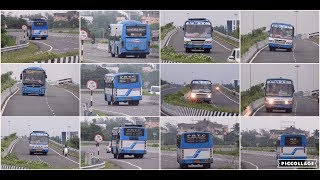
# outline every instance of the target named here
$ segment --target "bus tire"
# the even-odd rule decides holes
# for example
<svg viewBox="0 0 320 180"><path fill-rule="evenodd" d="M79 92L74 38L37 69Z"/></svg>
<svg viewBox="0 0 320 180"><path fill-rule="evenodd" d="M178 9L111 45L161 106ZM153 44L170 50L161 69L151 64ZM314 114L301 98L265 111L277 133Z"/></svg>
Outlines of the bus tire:
<svg viewBox="0 0 320 180"><path fill-rule="evenodd" d="M286 109L287 114L288 113L291 113L292 111L292 109Z"/></svg>
<svg viewBox="0 0 320 180"><path fill-rule="evenodd" d="M206 53L210 53L210 49L204 49L205 54Z"/></svg>
<svg viewBox="0 0 320 180"><path fill-rule="evenodd" d="M30 153L29 151L30 155L33 155L34 153L30 151Z"/></svg>
<svg viewBox="0 0 320 180"><path fill-rule="evenodd" d="M135 153L134 158L140 158L140 157L137 153L136 155Z"/></svg>
<svg viewBox="0 0 320 180"><path fill-rule="evenodd" d="M111 101L107 101L108 105L111 105Z"/></svg>
<svg viewBox="0 0 320 180"><path fill-rule="evenodd" d="M111 57L115 57L115 54L113 53L111 53Z"/></svg>
<svg viewBox="0 0 320 180"><path fill-rule="evenodd" d="M210 163L207 163L203 164L203 166L206 170L207 169L211 168L211 164Z"/></svg>
<svg viewBox="0 0 320 180"><path fill-rule="evenodd" d="M47 152L45 152L42 154L47 155Z"/></svg>
<svg viewBox="0 0 320 180"><path fill-rule="evenodd" d="M140 158L143 158L145 156L142 154L141 153Z"/></svg>
<svg viewBox="0 0 320 180"><path fill-rule="evenodd" d="M142 54L144 55L141 55L141 58L146 58L146 54Z"/></svg>
<svg viewBox="0 0 320 180"><path fill-rule="evenodd" d="M185 169L189 166L188 165L181 163L180 164L180 169Z"/></svg>
<svg viewBox="0 0 320 180"><path fill-rule="evenodd" d="M270 108L266 108L266 112L272 112L272 109Z"/></svg>
<svg viewBox="0 0 320 180"><path fill-rule="evenodd" d="M133 105L137 105L135 106L139 105L139 100L135 100L137 101L133 101Z"/></svg>
<svg viewBox="0 0 320 180"><path fill-rule="evenodd" d="M124 155L122 154L118 154L118 159L123 159L124 157Z"/></svg>
<svg viewBox="0 0 320 180"><path fill-rule="evenodd" d="M291 52L292 50L292 48L288 48L287 51L287 52Z"/></svg>
<svg viewBox="0 0 320 180"><path fill-rule="evenodd" d="M39 94L39 96L44 96L46 94Z"/></svg>
<svg viewBox="0 0 320 180"><path fill-rule="evenodd" d="M111 104L114 106L118 106L119 104L119 102L117 101L115 101Z"/></svg>
<svg viewBox="0 0 320 180"><path fill-rule="evenodd" d="M269 47L269 51L273 51L273 48L271 47Z"/></svg>
<svg viewBox="0 0 320 180"><path fill-rule="evenodd" d="M191 52L191 49L189 48L185 48L185 52L187 53Z"/></svg>
<svg viewBox="0 0 320 180"><path fill-rule="evenodd" d="M113 154L113 156L116 160L117 157L117 154Z"/></svg>

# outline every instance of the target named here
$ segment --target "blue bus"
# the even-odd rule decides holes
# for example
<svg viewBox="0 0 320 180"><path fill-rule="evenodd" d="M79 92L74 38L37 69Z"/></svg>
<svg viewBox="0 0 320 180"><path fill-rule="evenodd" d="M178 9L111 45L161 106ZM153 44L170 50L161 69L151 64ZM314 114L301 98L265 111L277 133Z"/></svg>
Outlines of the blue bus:
<svg viewBox="0 0 320 180"><path fill-rule="evenodd" d="M45 95L46 81L47 76L45 70L39 67L29 67L25 69L24 69L20 75L20 80L22 80L22 95L34 94L38 94L39 96L43 96Z"/></svg>
<svg viewBox="0 0 320 180"><path fill-rule="evenodd" d="M119 105L119 102L124 102L124 103L128 102L129 105L138 105L140 100L142 100L142 84L141 75L138 73L119 73L115 74L106 74L105 77L105 88L104 86L105 99L108 103L108 105Z"/></svg>
<svg viewBox="0 0 320 180"><path fill-rule="evenodd" d="M211 167L211 163L213 163L213 147L214 149L213 138L212 133L208 132L200 132L194 131L196 132L182 132L177 134L177 161L182 169L187 168L189 164L190 165L203 165L204 168L209 168Z"/></svg>
<svg viewBox="0 0 320 180"><path fill-rule="evenodd" d="M185 50L187 53L192 51L192 49L197 49L204 50L204 52L209 53L210 53L210 51L213 47L212 39L213 35L212 36L213 29L212 24L208 19L204 18L189 18L184 24L183 28L184 32L184 46Z"/></svg>
<svg viewBox="0 0 320 180"><path fill-rule="evenodd" d="M125 155L134 156L134 158L143 158L144 154L148 153L147 152L146 148L147 140L147 132L146 128L141 125L135 125L127 124L123 126L125 127L114 127L112 130L111 151L111 152L114 156L114 158L123 159Z"/></svg>
<svg viewBox="0 0 320 180"><path fill-rule="evenodd" d="M265 104L266 110L267 112L271 112L275 109L284 110L289 113L291 114L294 103L294 85L292 80L290 79L278 78L275 78L271 79L267 79L265 85Z"/></svg>
<svg viewBox="0 0 320 180"><path fill-rule="evenodd" d="M30 133L29 140L29 151L30 155L32 155L38 153L46 155L49 151L48 142L49 144L49 134L47 132L43 131L34 131Z"/></svg>
<svg viewBox="0 0 320 180"><path fill-rule="evenodd" d="M142 58L146 58L146 55L150 53L151 39L151 34L150 25L142 23L138 21L126 20L120 22L116 24L110 24L109 29L109 43L108 52L112 54L110 55L114 58L116 54L120 58L125 57L128 55L132 55L137 58L137 57Z"/></svg>
<svg viewBox="0 0 320 180"><path fill-rule="evenodd" d="M278 159L307 159L307 147L306 149L307 144L307 140L305 134L281 134L276 144L277 158Z"/></svg>
<svg viewBox="0 0 320 180"><path fill-rule="evenodd" d="M269 42L268 44L269 48L270 51L274 51L277 49L285 49L289 52L292 51L293 47L294 28L291 24L279 23L272 23L270 27Z"/></svg>
<svg viewBox="0 0 320 180"><path fill-rule="evenodd" d="M46 20L42 19L33 19L27 23L27 37L32 40L37 39L35 38L43 39L47 39L48 37L48 22Z"/></svg>

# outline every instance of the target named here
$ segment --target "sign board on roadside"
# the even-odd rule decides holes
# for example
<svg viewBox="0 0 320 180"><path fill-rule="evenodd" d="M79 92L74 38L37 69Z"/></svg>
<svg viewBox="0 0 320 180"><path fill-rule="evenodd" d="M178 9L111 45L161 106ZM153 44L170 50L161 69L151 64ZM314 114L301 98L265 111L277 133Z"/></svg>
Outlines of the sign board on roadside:
<svg viewBox="0 0 320 180"><path fill-rule="evenodd" d="M101 143L103 140L102 136L98 134L94 136L96 137L94 138L96 143Z"/></svg>
<svg viewBox="0 0 320 180"><path fill-rule="evenodd" d="M88 80L86 86L88 89L92 91L93 90L97 89L97 82L96 82L93 80Z"/></svg>
<svg viewBox="0 0 320 180"><path fill-rule="evenodd" d="M88 36L88 33L86 31L82 30L80 32L80 36L81 40L85 40Z"/></svg>

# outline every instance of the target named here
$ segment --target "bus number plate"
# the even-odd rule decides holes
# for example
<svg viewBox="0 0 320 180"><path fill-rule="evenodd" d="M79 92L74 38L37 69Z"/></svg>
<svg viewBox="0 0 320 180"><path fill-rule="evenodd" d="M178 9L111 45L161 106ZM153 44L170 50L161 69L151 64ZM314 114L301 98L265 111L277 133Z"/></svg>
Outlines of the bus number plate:
<svg viewBox="0 0 320 180"><path fill-rule="evenodd" d="M202 161L198 160L194 160L194 163L200 163Z"/></svg>
<svg viewBox="0 0 320 180"><path fill-rule="evenodd" d="M134 47L133 50L139 50L139 47Z"/></svg>

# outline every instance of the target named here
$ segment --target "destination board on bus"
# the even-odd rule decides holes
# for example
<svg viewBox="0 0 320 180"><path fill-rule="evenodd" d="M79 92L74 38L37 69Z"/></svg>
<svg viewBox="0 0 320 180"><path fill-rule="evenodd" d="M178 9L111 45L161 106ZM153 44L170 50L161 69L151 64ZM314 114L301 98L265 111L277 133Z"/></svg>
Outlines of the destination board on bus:
<svg viewBox="0 0 320 180"><path fill-rule="evenodd" d="M184 137L186 143L203 143L208 142L209 138L209 134L205 133L193 133L191 134L185 134Z"/></svg>

